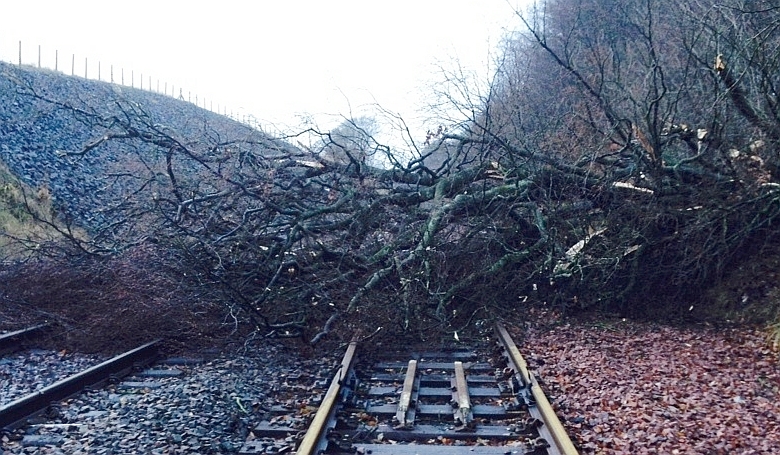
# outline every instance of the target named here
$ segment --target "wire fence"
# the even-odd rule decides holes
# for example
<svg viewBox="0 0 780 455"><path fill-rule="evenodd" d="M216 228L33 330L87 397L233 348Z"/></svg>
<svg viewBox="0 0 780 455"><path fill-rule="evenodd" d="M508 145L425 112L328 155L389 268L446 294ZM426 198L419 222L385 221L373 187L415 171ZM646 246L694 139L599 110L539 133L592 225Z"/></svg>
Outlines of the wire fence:
<svg viewBox="0 0 780 455"><path fill-rule="evenodd" d="M154 78L150 75L130 69L126 71L124 67L116 67L112 64L105 65L99 60L93 62L84 56L82 68L80 57L77 62L76 53L68 55L61 55L58 49L54 51L54 59L52 67L50 58L42 64L42 45L37 45L37 66L34 60L30 60L27 54L23 55L23 44L21 39L18 43L18 59L9 62L7 55L5 59L6 63L22 66L28 66L51 70L67 75L125 86L168 96L172 98L191 103L199 107L227 117L252 127L259 129L260 125L254 116L236 112L226 106L208 99L174 84ZM0 60L4 60L2 52L0 54Z"/></svg>

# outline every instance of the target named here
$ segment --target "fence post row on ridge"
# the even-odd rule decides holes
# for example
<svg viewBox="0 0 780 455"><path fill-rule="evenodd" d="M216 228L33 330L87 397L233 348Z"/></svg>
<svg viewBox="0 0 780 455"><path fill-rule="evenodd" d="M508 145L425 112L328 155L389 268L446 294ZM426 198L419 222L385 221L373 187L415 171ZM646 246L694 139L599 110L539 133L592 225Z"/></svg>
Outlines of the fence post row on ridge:
<svg viewBox="0 0 780 455"><path fill-rule="evenodd" d="M250 115L236 116L232 110L228 111L227 107L217 104L217 111L213 111L213 99L207 106L206 98L202 98L202 106L198 104L200 100L196 92L194 104L198 107L220 114L247 125L256 128L260 128L253 116ZM163 94L170 97L184 101L183 90L180 86L178 97L175 91L175 85L171 83L171 92L168 94L168 81L163 81ZM140 85L139 89L160 94L160 82L158 78L156 85L156 90L153 91L152 76L148 75L148 85L144 88L143 73L140 73ZM18 41L18 65L23 66L22 40ZM38 44L37 68L42 69L42 47ZM59 73L59 50L55 50L54 66L53 70ZM88 58L84 58L84 78L89 80L89 65ZM71 76L77 76L75 69L76 64L75 54L72 54L71 65ZM97 61L97 80L102 82L101 66L103 62ZM114 66L110 64L110 79L106 82L116 83L114 79ZM130 87L135 88L134 71L131 69ZM124 74L124 68L121 68L120 85L125 85ZM186 101L192 103L192 94L189 90Z"/></svg>

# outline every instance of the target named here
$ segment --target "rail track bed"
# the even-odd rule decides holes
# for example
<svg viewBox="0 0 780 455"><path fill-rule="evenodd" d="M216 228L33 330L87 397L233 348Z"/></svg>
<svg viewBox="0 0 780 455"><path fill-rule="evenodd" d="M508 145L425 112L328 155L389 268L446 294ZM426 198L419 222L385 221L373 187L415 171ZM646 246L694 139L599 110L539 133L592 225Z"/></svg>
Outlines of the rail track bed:
<svg viewBox="0 0 780 455"><path fill-rule="evenodd" d="M98 387L118 378L125 376L135 368L152 363L157 357L157 341L153 341L97 364L89 366L77 372L13 400L0 405L0 427L7 430L17 428L26 424L30 418L51 409L53 403L67 398L79 393L87 388ZM44 372L47 365L42 364Z"/></svg>
<svg viewBox="0 0 780 455"><path fill-rule="evenodd" d="M29 395L37 394L51 385L107 360L106 356L40 349L39 344L50 332L51 327L46 323L29 328L0 334L0 409L4 409L8 404Z"/></svg>
<svg viewBox="0 0 780 455"><path fill-rule="evenodd" d="M333 358L302 359L295 348L278 343L263 342L238 352L219 353L214 351L203 352L202 357L168 358L157 355L157 345L139 346L129 358L126 353L115 357L126 359L120 369L111 371L106 369L111 359L95 359L63 378L46 379L46 374L10 377L6 378L21 389L27 382L46 380L45 384L22 396L13 396L0 404L0 450L4 455L37 453L58 454L105 454L236 453L246 439L249 429L274 408L284 407L295 408L309 396L309 389L329 380ZM35 342L27 335L28 342L9 349L14 362L37 363L35 371L45 371L51 364L63 361L57 352L42 357L34 348Z"/></svg>
<svg viewBox="0 0 780 455"><path fill-rule="evenodd" d="M292 412L288 409L276 409L277 414L253 428L251 439L240 449L242 454L291 452L294 446L301 455L325 453L344 454L561 454L577 453L534 377L530 373L516 346L503 326L496 326L495 343L485 343L434 352L398 352L383 358L364 362L357 360L358 343L351 343L328 388L315 388L311 402Z"/></svg>
<svg viewBox="0 0 780 455"><path fill-rule="evenodd" d="M0 405L1 444L4 454L49 453L53 454L186 453L410 454L572 454L576 452L535 380L504 327L497 327L494 340L460 345L456 348L422 352L398 351L360 360L358 342L350 343L340 364L328 355L303 360L294 348L264 344L252 351L206 359L180 359L158 360L156 343L148 343L41 388L21 398Z"/></svg>
<svg viewBox="0 0 780 455"><path fill-rule="evenodd" d="M0 407L22 397L43 389L47 386L66 378L85 369L96 365L106 360L106 356L70 353L39 349L28 349L0 356Z"/></svg>

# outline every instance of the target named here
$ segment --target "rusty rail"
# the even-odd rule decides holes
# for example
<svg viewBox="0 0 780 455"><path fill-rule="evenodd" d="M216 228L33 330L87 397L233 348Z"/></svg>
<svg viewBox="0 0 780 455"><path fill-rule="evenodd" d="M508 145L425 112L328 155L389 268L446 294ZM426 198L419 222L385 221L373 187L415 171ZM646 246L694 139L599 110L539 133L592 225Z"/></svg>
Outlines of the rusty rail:
<svg viewBox="0 0 780 455"><path fill-rule="evenodd" d="M48 323L44 323L28 328L15 331L0 335L0 353L5 353L12 352L19 349L19 347L24 340L27 340L37 336L44 332L51 325Z"/></svg>
<svg viewBox="0 0 780 455"><path fill-rule="evenodd" d="M341 395L342 387L350 375L355 358L357 343L353 341L349 345L341 364L338 370L330 384L329 388L318 409L297 451L297 455L315 455L326 449L327 445L327 434L328 428L332 421L332 417L336 411L337 400Z"/></svg>
<svg viewBox="0 0 780 455"><path fill-rule="evenodd" d="M496 325L496 333L514 370L520 377L522 384L528 387L535 403L529 410L530 413L544 422L544 426L540 429L540 433L549 432L549 438L544 438L554 444L550 449L554 448L558 453L566 455L578 455L577 451L538 383L528 369L527 363L520 353L517 347L506 329L500 323ZM553 454L552 449L547 451Z"/></svg>
<svg viewBox="0 0 780 455"><path fill-rule="evenodd" d="M85 388L95 386L115 377L124 375L131 371L134 366L151 363L156 359L158 340L146 344L64 379L33 393L0 407L0 428L14 429L24 424L26 419L48 408L50 404L64 399L80 392Z"/></svg>

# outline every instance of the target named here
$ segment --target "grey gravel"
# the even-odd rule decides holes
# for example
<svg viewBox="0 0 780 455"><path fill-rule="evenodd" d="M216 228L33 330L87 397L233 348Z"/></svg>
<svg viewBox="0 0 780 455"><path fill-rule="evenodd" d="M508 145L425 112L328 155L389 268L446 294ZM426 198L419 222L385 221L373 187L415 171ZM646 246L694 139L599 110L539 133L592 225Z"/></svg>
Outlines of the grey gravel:
<svg viewBox="0 0 780 455"><path fill-rule="evenodd" d="M281 408L289 414L286 420L300 422L300 410L311 406L311 388L327 381L339 359L328 357L301 359L295 349L279 345L257 347L250 353L231 353L197 365L180 362L173 366L158 364L153 370L178 370L178 376L158 375L154 377L154 387L127 387L121 382L100 390L88 392L61 404L58 417L44 424L28 426L18 433L2 437L3 455L35 453L68 454L154 454L237 453L247 440L256 440L251 431L257 424L279 418ZM26 444L22 434L31 442L30 436L53 437L57 443L34 446ZM268 453L277 453L279 446L296 444L294 437L284 441L267 441ZM128 377L125 382L149 382L148 378Z"/></svg>
<svg viewBox="0 0 780 455"><path fill-rule="evenodd" d="M0 359L0 405L6 404L39 390L58 381L104 361L107 357L94 355L72 354L43 350L33 349L8 355Z"/></svg>

